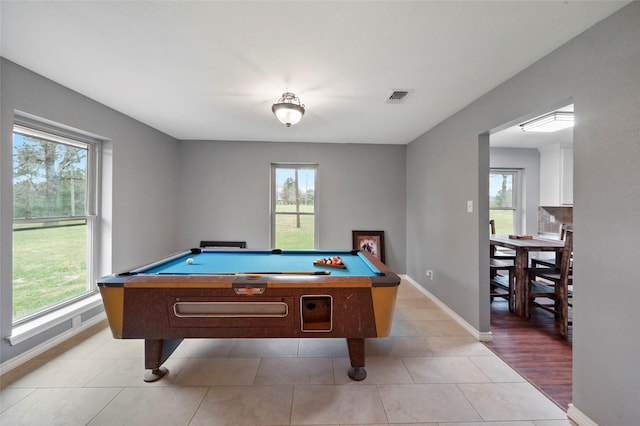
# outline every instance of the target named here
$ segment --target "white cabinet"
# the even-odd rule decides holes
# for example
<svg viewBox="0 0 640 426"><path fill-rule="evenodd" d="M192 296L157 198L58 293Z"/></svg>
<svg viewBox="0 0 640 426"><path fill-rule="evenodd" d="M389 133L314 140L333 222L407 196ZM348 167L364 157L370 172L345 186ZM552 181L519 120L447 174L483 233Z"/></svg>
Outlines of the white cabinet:
<svg viewBox="0 0 640 426"><path fill-rule="evenodd" d="M561 169L560 176L560 204L565 205L573 205L573 148L560 148L560 165Z"/></svg>
<svg viewBox="0 0 640 426"><path fill-rule="evenodd" d="M573 205L573 151L572 147L561 147L560 144L553 144L539 149L540 155L540 205L554 206L563 205Z"/></svg>

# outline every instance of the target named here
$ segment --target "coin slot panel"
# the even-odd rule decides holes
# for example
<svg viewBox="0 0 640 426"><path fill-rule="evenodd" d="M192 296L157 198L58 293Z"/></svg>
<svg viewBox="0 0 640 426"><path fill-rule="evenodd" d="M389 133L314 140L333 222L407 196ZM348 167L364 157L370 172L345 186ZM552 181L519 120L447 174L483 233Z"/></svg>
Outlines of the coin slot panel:
<svg viewBox="0 0 640 426"><path fill-rule="evenodd" d="M332 296L328 295L305 295L300 297L301 309L301 327L303 332L328 332L332 330L332 309L333 305L332 300Z"/></svg>

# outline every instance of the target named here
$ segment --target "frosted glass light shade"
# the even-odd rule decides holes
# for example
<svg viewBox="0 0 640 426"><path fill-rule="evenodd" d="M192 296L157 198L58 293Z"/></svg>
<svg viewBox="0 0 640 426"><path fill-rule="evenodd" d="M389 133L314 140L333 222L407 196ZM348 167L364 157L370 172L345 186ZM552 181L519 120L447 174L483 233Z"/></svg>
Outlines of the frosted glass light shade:
<svg viewBox="0 0 640 426"><path fill-rule="evenodd" d="M281 123L288 127L297 124L301 119L305 112L304 104L303 106L297 97L293 93L285 92L272 107L272 111Z"/></svg>

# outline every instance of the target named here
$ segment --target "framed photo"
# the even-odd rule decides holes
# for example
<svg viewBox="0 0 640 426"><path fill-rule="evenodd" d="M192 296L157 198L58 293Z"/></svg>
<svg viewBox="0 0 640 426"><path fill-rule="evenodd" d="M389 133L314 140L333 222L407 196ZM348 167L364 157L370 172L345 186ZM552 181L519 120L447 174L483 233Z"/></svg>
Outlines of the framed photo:
<svg viewBox="0 0 640 426"><path fill-rule="evenodd" d="M353 244L353 248L371 253L374 257L378 258L381 262L385 263L384 235L384 231L352 231Z"/></svg>

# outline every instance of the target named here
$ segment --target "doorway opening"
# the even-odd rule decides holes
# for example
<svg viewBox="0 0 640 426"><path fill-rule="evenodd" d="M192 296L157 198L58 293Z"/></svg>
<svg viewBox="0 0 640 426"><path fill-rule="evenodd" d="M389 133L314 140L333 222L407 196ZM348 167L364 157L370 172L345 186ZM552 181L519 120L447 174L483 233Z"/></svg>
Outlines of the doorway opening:
<svg viewBox="0 0 640 426"><path fill-rule="evenodd" d="M563 225L573 225L573 127L551 132L541 133L523 132L521 124L553 112L574 113L573 102L569 100L545 111L541 111L508 123L490 132L489 139L489 176L498 175L499 186L497 190L489 183L489 217L498 220L494 212L500 211L505 222L512 213L515 224L506 223L495 233L508 233L509 228L517 236L557 240L561 238ZM490 305L489 310L492 340L484 343L494 350L501 358L538 387L566 411L572 398L572 335L570 326L567 340L560 336L558 321L554 314L538 309L532 309L530 317L517 315L509 311L509 300L501 298L485 298ZM518 185L511 182L508 171L519 171L521 180ZM550 257L555 255L531 252L530 256ZM518 196L520 204L509 205ZM536 365L535 369L530 368L533 361ZM515 212L520 209L519 217Z"/></svg>

